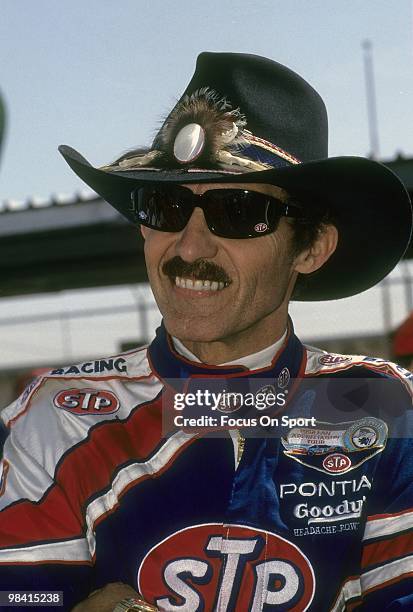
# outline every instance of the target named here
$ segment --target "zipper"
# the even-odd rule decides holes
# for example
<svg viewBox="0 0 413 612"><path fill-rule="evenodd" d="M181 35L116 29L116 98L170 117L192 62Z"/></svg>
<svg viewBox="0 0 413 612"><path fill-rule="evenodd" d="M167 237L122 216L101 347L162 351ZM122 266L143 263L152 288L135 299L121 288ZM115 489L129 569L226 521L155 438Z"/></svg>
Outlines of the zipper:
<svg viewBox="0 0 413 612"><path fill-rule="evenodd" d="M238 446L237 455L237 463L239 464L243 454L245 443L245 437L241 434L240 430L237 430L237 448Z"/></svg>

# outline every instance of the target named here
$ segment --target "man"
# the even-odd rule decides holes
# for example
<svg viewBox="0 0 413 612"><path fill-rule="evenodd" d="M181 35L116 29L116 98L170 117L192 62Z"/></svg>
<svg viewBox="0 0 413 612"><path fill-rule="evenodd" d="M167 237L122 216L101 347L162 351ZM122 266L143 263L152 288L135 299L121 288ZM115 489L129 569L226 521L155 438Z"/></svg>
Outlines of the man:
<svg viewBox="0 0 413 612"><path fill-rule="evenodd" d="M11 430L4 451L0 535L3 589L64 591L64 608L81 611L160 610L280 610L411 609L413 563L411 530L413 497L412 428L407 373L382 360L329 354L300 344L288 318L288 303L293 293L299 299L332 299L351 295L374 285L394 267L410 240L411 212L407 194L398 179L379 163L357 158L327 159L327 119L322 99L301 77L271 60L251 55L203 53L199 56L195 75L148 150L135 150L102 169L93 168L75 151L65 146L60 150L74 171L132 222L141 226L149 279L164 321L150 347L115 357L54 370L36 382L2 415ZM196 399L194 413L173 403L192 394ZM188 419L181 428L185 414L205 417L206 427ZM249 394L255 401L249 409L236 403ZM393 383L390 403L387 388L372 383ZM205 398L218 397L214 413ZM235 404L228 400L234 390L241 391ZM269 410L271 394L279 403Z"/></svg>

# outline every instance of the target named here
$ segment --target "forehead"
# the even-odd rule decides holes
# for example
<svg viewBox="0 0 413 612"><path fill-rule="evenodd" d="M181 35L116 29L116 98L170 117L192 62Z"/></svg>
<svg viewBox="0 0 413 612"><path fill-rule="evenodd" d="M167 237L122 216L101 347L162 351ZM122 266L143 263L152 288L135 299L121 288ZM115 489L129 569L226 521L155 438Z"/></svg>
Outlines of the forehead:
<svg viewBox="0 0 413 612"><path fill-rule="evenodd" d="M288 197L288 193L280 187L268 184L258 183L229 183L192 183L182 184L182 186L189 189L196 194L202 194L208 190L219 189L238 189L258 192L275 197L282 200L286 200Z"/></svg>

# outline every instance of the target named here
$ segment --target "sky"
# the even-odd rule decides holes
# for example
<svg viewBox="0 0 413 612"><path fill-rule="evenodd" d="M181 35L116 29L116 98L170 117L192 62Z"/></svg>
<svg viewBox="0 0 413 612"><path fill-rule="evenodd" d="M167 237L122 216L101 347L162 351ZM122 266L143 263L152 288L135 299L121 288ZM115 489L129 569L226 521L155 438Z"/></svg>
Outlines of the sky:
<svg viewBox="0 0 413 612"><path fill-rule="evenodd" d="M366 155L370 154L362 44L366 40L372 41L379 128L380 159L390 160L398 153L413 157L413 129L410 117L413 104L413 21L411 0L255 0L206 0L199 2L184 0L70 0L0 0L0 88L7 108L7 131L0 162L0 201L50 197L53 193L72 194L85 188L56 151L59 144L71 144L96 166L108 162L137 145L149 145L161 121L169 112L191 78L198 53L206 50L256 53L273 59L298 72L318 90L327 105L330 128L330 155ZM113 352L119 339L129 336L125 330L134 323L128 318L105 324L112 334L97 332L90 321L74 325L71 350L60 340L61 330L28 325L0 326L1 347L0 366L14 366L23 362L74 360L87 355ZM338 335L342 333L374 333L383 325L378 288L349 300L320 305L292 305L298 331L305 337ZM131 286L101 293L85 292L0 300L0 322L11 315L71 310L71 304L90 306L104 300L105 304L133 303ZM393 295L393 325L407 315L401 289Z"/></svg>
<svg viewBox="0 0 413 612"><path fill-rule="evenodd" d="M57 2L53 0L0 0L0 87L7 106L8 126L0 168L0 200L48 197L53 193L72 193L84 187L56 151L59 144L71 144L94 164L102 165L131 147L150 144L157 127L188 83L193 71L197 54L203 50L248 52L263 55L285 64L305 77L322 95L330 112L330 155L366 155L370 153L363 63L362 40L372 41L379 124L381 158L390 159L399 151L413 156L413 127L407 119L413 104L413 33L412 4L410 0L302 0L233 0L177 1L159 0L74 0Z"/></svg>

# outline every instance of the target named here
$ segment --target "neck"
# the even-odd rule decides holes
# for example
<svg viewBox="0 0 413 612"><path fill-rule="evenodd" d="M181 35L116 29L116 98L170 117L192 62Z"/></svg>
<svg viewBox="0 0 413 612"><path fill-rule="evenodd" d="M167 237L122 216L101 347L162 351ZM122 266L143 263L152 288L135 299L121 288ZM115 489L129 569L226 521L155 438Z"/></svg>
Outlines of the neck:
<svg viewBox="0 0 413 612"><path fill-rule="evenodd" d="M230 336L214 341L195 341L179 338L184 346L203 363L214 365L218 365L238 360L246 356L260 351L270 346L279 340L286 330L288 318L288 314L286 311L285 316L274 322L273 317L273 313L261 321L262 325L258 326L256 324L248 328ZM271 327L268 325L271 321Z"/></svg>

